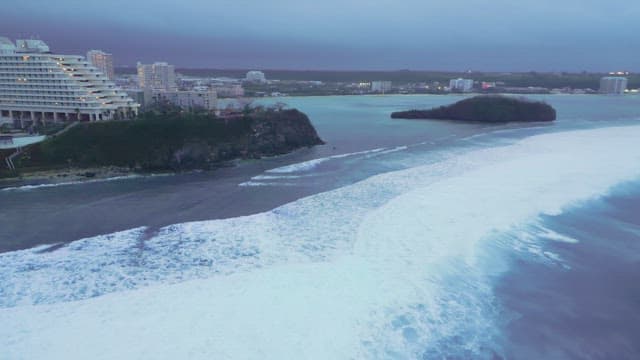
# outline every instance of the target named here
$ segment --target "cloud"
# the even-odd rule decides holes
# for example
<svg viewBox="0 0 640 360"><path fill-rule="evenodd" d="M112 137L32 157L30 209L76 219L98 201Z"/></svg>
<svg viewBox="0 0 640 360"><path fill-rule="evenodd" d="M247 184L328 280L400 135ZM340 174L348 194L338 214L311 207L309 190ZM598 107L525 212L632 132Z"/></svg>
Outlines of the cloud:
<svg viewBox="0 0 640 360"><path fill-rule="evenodd" d="M172 0L112 0L108 2L90 2L75 0L50 1L46 0L17 1L13 2L0 16L4 31L11 37L38 34L54 48L77 52L92 48L104 48L115 53L118 64L133 64L136 59L147 61L164 59L182 66L313 68L379 68L521 70L604 70L637 66L630 59L639 57L640 49L628 45L636 43L635 36L640 30L640 2L627 0L575 0L553 1L471 0L403 1L323 0L215 1L195 0L176 2Z"/></svg>

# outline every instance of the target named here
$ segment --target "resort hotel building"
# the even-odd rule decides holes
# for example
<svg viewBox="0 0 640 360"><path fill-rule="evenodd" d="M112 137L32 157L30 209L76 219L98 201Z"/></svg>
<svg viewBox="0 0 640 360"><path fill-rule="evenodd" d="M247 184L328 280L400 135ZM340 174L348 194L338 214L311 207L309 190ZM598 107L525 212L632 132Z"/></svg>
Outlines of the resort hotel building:
<svg viewBox="0 0 640 360"><path fill-rule="evenodd" d="M16 45L4 37L0 37L0 124L9 123L20 128L60 121L92 121L126 119L136 116L140 105L132 100L125 92L120 89L104 74L81 56L52 54L46 44L40 40L16 40Z"/></svg>

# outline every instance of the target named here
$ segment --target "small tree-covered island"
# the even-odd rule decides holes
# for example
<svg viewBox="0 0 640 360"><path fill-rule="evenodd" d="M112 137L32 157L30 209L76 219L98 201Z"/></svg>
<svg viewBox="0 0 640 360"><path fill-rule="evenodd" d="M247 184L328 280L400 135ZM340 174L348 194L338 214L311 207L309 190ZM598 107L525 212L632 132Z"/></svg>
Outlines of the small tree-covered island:
<svg viewBox="0 0 640 360"><path fill-rule="evenodd" d="M448 120L504 123L505 122L535 122L554 121L556 118L556 112L554 108L548 104L543 102L530 100L529 99L495 95L485 95L468 98L447 106L443 106L427 110L412 110L391 113L391 117L395 119L425 119Z"/></svg>
<svg viewBox="0 0 640 360"><path fill-rule="evenodd" d="M205 113L186 113L178 111L155 111L142 114L139 118L131 121L109 121L89 123L77 123L58 135L27 148L16 162L18 173L26 173L50 170L80 169L94 169L104 167L114 167L122 171L150 172L155 171L180 171L198 169L213 169L231 160L263 157L284 154L300 148L323 144L307 115L295 109L257 107L221 116Z"/></svg>

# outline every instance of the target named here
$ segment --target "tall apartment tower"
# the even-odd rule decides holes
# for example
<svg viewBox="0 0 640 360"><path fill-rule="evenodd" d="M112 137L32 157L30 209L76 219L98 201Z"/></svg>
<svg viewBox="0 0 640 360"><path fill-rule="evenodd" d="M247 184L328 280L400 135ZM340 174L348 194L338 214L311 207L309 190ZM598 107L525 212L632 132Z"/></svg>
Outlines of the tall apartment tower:
<svg viewBox="0 0 640 360"><path fill-rule="evenodd" d="M123 91L112 82L100 71L85 60L83 56L52 54L47 44L39 40L17 40L15 46L8 38L0 37L0 123L11 123L15 126L24 128L35 124L60 121L91 121L132 118L137 114L139 106Z"/></svg>
<svg viewBox="0 0 640 360"><path fill-rule="evenodd" d="M164 62L157 62L153 64L144 64L138 63L137 65L139 86L142 88L149 88L155 90L159 90L172 91L177 89L176 83L175 70L174 66Z"/></svg>
<svg viewBox="0 0 640 360"><path fill-rule="evenodd" d="M600 87L599 92L603 94L623 94L627 88L628 80L626 77L603 77L600 81Z"/></svg>
<svg viewBox="0 0 640 360"><path fill-rule="evenodd" d="M112 54L104 52L100 50L91 50L87 52L87 59L90 63L104 74L112 81L115 79L115 75L113 62L113 58Z"/></svg>
<svg viewBox="0 0 640 360"><path fill-rule="evenodd" d="M138 61L137 66L138 83L140 88L145 89L151 89L153 84L153 70L152 65L148 64L142 64Z"/></svg>

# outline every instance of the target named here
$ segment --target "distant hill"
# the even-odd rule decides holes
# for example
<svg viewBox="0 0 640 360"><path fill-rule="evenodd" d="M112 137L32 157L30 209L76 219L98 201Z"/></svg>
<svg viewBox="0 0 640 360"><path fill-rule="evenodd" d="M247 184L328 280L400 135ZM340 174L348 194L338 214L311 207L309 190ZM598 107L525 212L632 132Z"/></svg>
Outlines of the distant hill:
<svg viewBox="0 0 640 360"><path fill-rule="evenodd" d="M395 112L391 114L391 118L410 119L432 119L489 122L528 122L551 121L556 120L556 112L554 108L544 102L532 101L527 99L495 95L484 95L465 99L451 105L438 107L428 110L414 110Z"/></svg>

